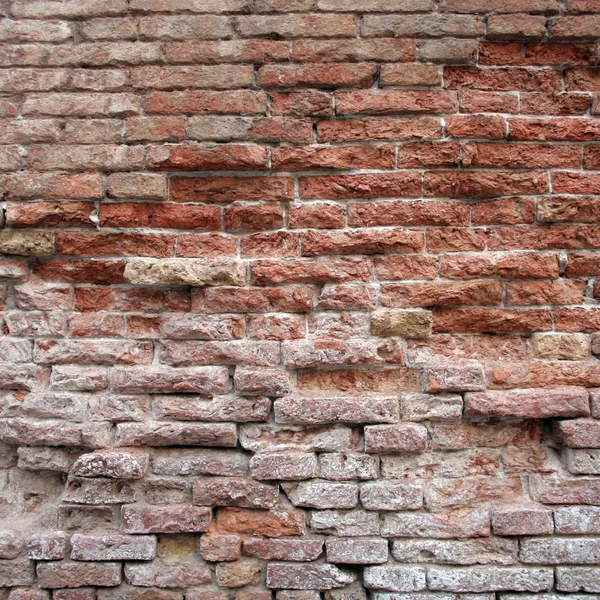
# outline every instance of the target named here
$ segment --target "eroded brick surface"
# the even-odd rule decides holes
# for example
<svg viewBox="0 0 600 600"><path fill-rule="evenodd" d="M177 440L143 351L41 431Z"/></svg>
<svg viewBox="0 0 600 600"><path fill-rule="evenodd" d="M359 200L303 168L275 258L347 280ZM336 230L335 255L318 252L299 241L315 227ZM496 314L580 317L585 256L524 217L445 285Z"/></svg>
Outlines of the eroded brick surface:
<svg viewBox="0 0 600 600"><path fill-rule="evenodd" d="M591 600L600 594L600 65L600 4L594 0L0 0L0 600Z"/></svg>

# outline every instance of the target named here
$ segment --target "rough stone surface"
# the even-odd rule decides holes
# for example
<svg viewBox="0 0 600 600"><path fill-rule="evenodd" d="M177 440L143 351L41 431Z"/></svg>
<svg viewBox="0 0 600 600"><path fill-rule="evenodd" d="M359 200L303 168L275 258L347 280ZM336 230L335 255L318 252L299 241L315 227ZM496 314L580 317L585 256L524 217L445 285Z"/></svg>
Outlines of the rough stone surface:
<svg viewBox="0 0 600 600"><path fill-rule="evenodd" d="M244 285L246 281L246 268L244 264L230 261L212 261L181 259L166 259L160 260L136 259L128 262L126 266L124 276L126 280L133 284L157 285L186 285L203 286Z"/></svg>

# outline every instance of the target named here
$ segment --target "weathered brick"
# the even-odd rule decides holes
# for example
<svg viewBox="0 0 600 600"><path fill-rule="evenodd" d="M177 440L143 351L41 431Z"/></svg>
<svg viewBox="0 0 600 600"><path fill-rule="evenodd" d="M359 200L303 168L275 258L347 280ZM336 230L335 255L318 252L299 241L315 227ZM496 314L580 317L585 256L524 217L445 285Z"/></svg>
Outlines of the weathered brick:
<svg viewBox="0 0 600 600"><path fill-rule="evenodd" d="M190 562L175 564L162 564L157 561L147 564L126 564L124 571L126 581L132 585L137 586L167 588L181 586L197 586L212 582L212 577L208 566L202 563L196 563Z"/></svg>
<svg viewBox="0 0 600 600"><path fill-rule="evenodd" d="M153 506L140 507L136 506L122 506L122 515L123 529L124 533L139 534L164 533L202 532L207 530L211 517L210 509L199 507L170 505L161 507Z"/></svg>
<svg viewBox="0 0 600 600"><path fill-rule="evenodd" d="M354 508L358 502L358 495L359 491L356 484L346 483L342 483L320 482L312 481L310 482L303 482L296 485L287 492L288 497L294 506L308 507L321 509L334 508Z"/></svg>
<svg viewBox="0 0 600 600"><path fill-rule="evenodd" d="M428 571L428 587L434 590L468 592L479 592L505 590L526 591L542 591L549 590L553 585L554 578L552 569L512 567L475 567L449 571L433 568Z"/></svg>
<svg viewBox="0 0 600 600"><path fill-rule="evenodd" d="M567 416L585 416L589 414L589 395L586 389L580 388L566 388L550 389L497 391L491 391L479 393L466 393L465 398L465 406L466 414L471 416L502 417L543 418Z"/></svg>
<svg viewBox="0 0 600 600"><path fill-rule="evenodd" d="M358 397L354 396L342 397L327 397L319 398L313 397L289 396L289 397L277 400L274 405L276 421L280 423L299 424L358 423L395 423L399 418L397 398L389 396L370 396Z"/></svg>
<svg viewBox="0 0 600 600"><path fill-rule="evenodd" d="M328 561L338 564L377 564L386 562L388 557L388 545L386 540L362 538L354 539L350 538L342 539L329 538L326 542L327 556Z"/></svg>
<svg viewBox="0 0 600 600"><path fill-rule="evenodd" d="M40 563L37 567L38 582L41 587L53 589L60 588L76 588L90 586L110 587L118 585L121 581L121 565L117 563L80 563L52 562L50 563Z"/></svg>
<svg viewBox="0 0 600 600"><path fill-rule="evenodd" d="M331 565L298 565L282 563L270 563L267 568L267 587L277 589L313 589L317 588L322 590L342 587L354 580L354 576Z"/></svg>
<svg viewBox="0 0 600 600"><path fill-rule="evenodd" d="M376 590L385 590L403 592L420 591L425 589L426 585L425 570L419 567L407 566L386 565L382 566L366 567L364 573L364 584L367 589Z"/></svg>
<svg viewBox="0 0 600 600"><path fill-rule="evenodd" d="M566 563L593 564L598 562L599 543L597 539L587 538L532 538L523 541L521 547L519 556L521 561L525 563L561 564Z"/></svg>
<svg viewBox="0 0 600 600"><path fill-rule="evenodd" d="M78 458L73 466L72 471L73 475L84 477L110 477L118 479L139 479L144 476L148 467L148 458L146 454L138 452L117 451L99 451L89 454L85 454Z"/></svg>
<svg viewBox="0 0 600 600"><path fill-rule="evenodd" d="M515 541L496 538L482 538L470 540L395 540L392 545L392 554L395 559L401 562L432 562L437 564L460 565L483 564L511 564L515 562L519 544Z"/></svg>
<svg viewBox="0 0 600 600"><path fill-rule="evenodd" d="M374 453L381 452L387 453L392 452L419 452L425 449L428 437L426 428L422 425L410 423L399 423L394 425L379 425L367 426L365 429L365 451Z"/></svg>
<svg viewBox="0 0 600 600"><path fill-rule="evenodd" d="M290 453L273 453L257 454L250 459L250 467L252 475L255 479L265 480L271 480L275 474L277 479L284 480L294 480L309 479L315 476L317 472L317 459L315 454L309 453L292 452Z"/></svg>
<svg viewBox="0 0 600 600"><path fill-rule="evenodd" d="M492 515L492 527L495 534L504 536L511 535L544 535L553 534L554 530L554 524L551 511L542 509L513 508L515 509L495 510Z"/></svg>
<svg viewBox="0 0 600 600"><path fill-rule="evenodd" d="M243 546L244 554L252 557L269 560L290 560L302 562L315 560L321 555L323 546L323 539L319 538L307 539L308 538L296 539L277 539L251 537L244 539Z"/></svg>
<svg viewBox="0 0 600 600"><path fill-rule="evenodd" d="M274 509L267 511L254 511L245 509L225 508L217 511L217 527L220 531L276 538L304 534L305 526L304 515L299 511L292 509Z"/></svg>
<svg viewBox="0 0 600 600"><path fill-rule="evenodd" d="M276 506L279 494L277 489L273 486L256 482L250 480L226 477L218 478L213 478L198 479L193 485L193 503L206 506L234 506L252 508L272 508Z"/></svg>
<svg viewBox="0 0 600 600"><path fill-rule="evenodd" d="M235 424L175 423L153 422L148 421L144 423L118 423L116 437L116 444L123 446L169 446L173 445L234 447L237 440L237 433Z"/></svg>
<svg viewBox="0 0 600 600"><path fill-rule="evenodd" d="M133 560L153 560L156 555L156 538L149 536L144 537L138 536L122 536L118 535L98 537L76 534L71 537L71 558L82 561Z"/></svg>

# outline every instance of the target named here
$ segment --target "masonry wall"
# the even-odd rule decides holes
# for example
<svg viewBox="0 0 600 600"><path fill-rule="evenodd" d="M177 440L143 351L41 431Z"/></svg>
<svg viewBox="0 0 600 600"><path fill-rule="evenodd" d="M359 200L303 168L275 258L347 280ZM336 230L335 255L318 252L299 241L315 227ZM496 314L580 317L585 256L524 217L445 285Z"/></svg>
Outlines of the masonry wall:
<svg viewBox="0 0 600 600"><path fill-rule="evenodd" d="M0 10L0 600L590 600L600 595L600 260L600 67L600 1L587 0L1 0Z"/></svg>

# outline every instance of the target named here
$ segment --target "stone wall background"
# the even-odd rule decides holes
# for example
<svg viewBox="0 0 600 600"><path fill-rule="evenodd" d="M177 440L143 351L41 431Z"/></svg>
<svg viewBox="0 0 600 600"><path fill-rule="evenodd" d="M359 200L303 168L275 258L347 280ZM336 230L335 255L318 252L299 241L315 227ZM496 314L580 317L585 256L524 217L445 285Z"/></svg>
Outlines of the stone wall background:
<svg viewBox="0 0 600 600"><path fill-rule="evenodd" d="M4 0L0 1L0 332L0 598L14 600L531 600L596 599L600 591L600 288L600 126L598 49L600 2L589 0Z"/></svg>

